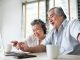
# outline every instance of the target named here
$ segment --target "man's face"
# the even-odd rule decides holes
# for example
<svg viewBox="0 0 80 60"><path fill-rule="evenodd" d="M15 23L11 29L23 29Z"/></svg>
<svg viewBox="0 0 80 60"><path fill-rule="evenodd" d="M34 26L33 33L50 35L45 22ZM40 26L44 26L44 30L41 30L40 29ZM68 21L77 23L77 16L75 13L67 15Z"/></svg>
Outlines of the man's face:
<svg viewBox="0 0 80 60"><path fill-rule="evenodd" d="M44 36L45 35L43 30L41 26L42 25L36 24L32 26L32 29L34 34L38 39L42 39Z"/></svg>
<svg viewBox="0 0 80 60"><path fill-rule="evenodd" d="M51 23L54 28L58 29L61 23L61 16L56 15L55 12L51 11L48 13L48 19L50 23Z"/></svg>

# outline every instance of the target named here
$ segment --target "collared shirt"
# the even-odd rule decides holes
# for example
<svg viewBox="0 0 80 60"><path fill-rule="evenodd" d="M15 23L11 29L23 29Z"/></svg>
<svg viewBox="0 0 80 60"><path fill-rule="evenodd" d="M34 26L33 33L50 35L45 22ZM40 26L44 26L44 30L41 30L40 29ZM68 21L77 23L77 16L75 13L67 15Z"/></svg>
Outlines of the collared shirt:
<svg viewBox="0 0 80 60"><path fill-rule="evenodd" d="M77 36L79 32L80 34L80 21L76 20L72 20L70 21L64 20L62 24L60 26L58 30L58 32L53 28L48 34L44 40L43 40L41 44L45 45L50 44L55 45L59 45L60 47L60 53L62 54L66 54L74 50L74 47L79 44L77 40Z"/></svg>

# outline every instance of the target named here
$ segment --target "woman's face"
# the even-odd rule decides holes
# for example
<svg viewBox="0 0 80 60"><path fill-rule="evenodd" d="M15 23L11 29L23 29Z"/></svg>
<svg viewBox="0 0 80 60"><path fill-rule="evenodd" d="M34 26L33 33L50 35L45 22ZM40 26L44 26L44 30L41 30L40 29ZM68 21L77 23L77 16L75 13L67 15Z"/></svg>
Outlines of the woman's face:
<svg viewBox="0 0 80 60"><path fill-rule="evenodd" d="M42 25L36 24L32 26L32 29L34 34L39 40L43 39L43 38L45 35L43 30L41 26Z"/></svg>

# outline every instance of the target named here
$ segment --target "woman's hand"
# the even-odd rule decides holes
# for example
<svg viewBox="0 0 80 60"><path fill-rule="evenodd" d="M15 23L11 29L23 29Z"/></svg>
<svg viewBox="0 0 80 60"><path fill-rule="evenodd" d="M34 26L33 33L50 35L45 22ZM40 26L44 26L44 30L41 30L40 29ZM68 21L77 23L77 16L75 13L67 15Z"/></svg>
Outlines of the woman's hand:
<svg viewBox="0 0 80 60"><path fill-rule="evenodd" d="M29 48L28 45L23 42L18 42L17 47L16 48L21 50L27 52Z"/></svg>
<svg viewBox="0 0 80 60"><path fill-rule="evenodd" d="M18 41L12 41L10 42L14 45L12 46L17 46Z"/></svg>
<svg viewBox="0 0 80 60"><path fill-rule="evenodd" d="M10 42L14 44L12 45L17 48L19 51L19 49L23 51L27 52L29 48L27 44L23 42L13 41Z"/></svg>

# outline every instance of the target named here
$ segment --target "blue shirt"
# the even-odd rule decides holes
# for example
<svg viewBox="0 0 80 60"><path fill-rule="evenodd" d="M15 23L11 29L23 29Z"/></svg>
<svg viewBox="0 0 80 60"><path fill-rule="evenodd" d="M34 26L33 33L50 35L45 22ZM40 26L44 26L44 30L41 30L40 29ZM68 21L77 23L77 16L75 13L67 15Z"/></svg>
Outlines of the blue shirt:
<svg viewBox="0 0 80 60"><path fill-rule="evenodd" d="M49 44L58 45L60 46L60 53L62 54L66 54L74 50L74 47L80 43L77 41L77 36L79 32L80 34L80 21L76 20L69 20L71 21L64 20L62 24L60 26L58 30L58 32L53 28L48 34L44 40L43 40L41 44L45 45Z"/></svg>

